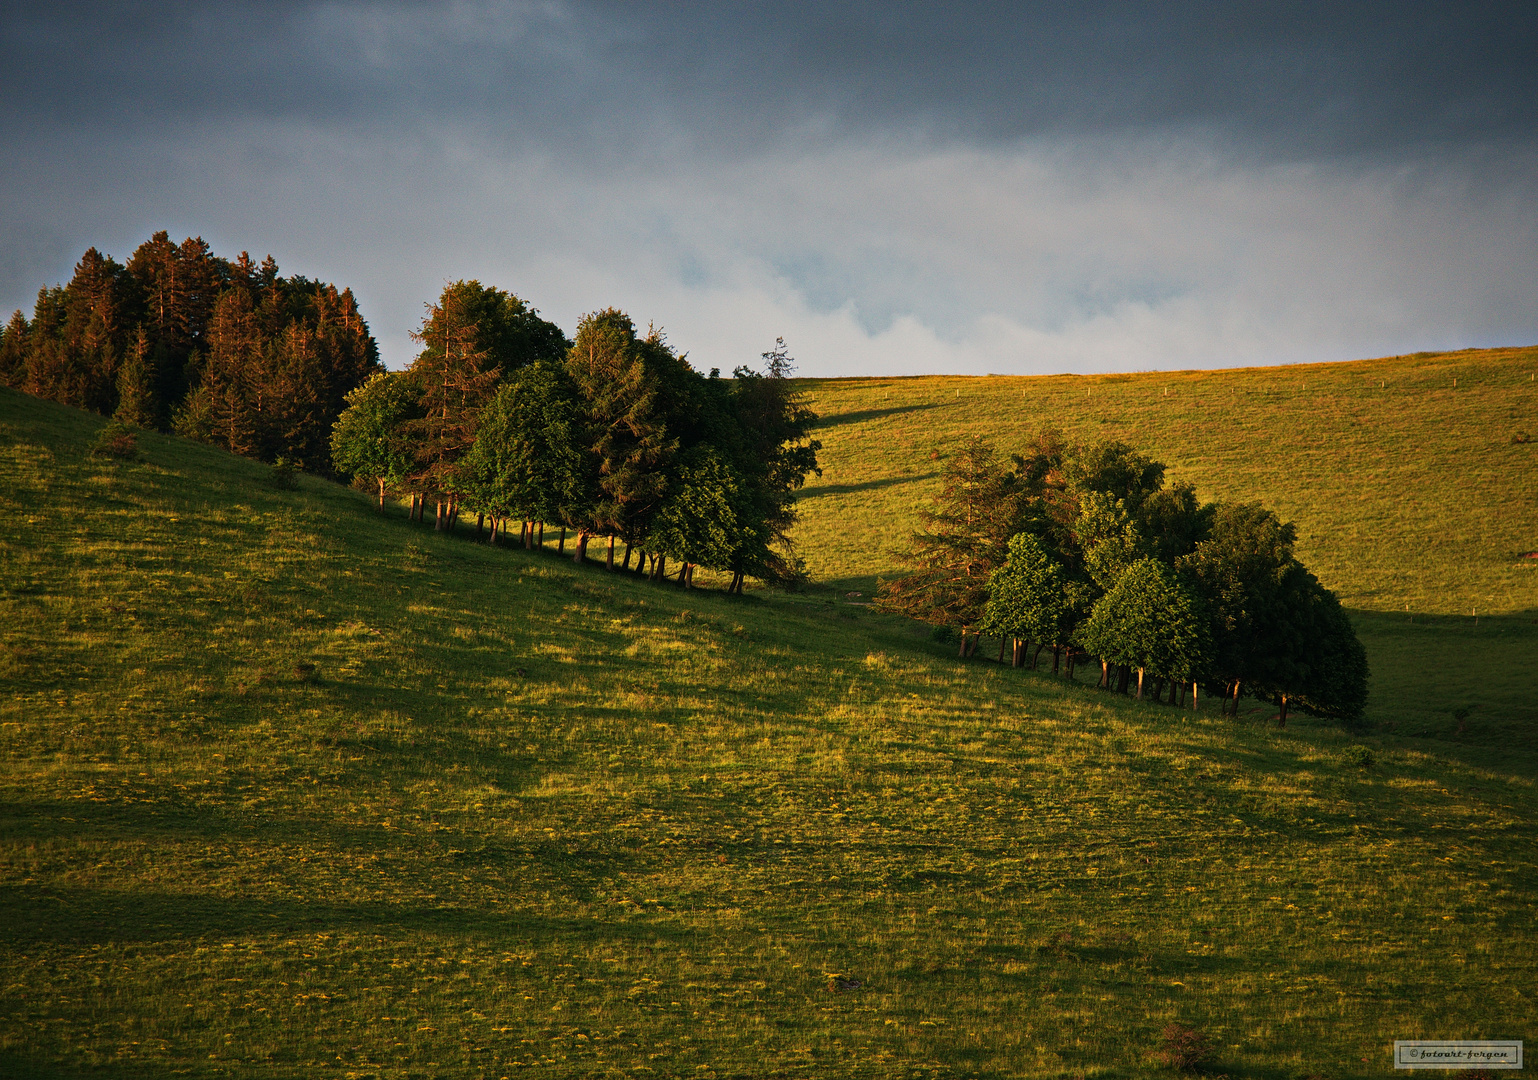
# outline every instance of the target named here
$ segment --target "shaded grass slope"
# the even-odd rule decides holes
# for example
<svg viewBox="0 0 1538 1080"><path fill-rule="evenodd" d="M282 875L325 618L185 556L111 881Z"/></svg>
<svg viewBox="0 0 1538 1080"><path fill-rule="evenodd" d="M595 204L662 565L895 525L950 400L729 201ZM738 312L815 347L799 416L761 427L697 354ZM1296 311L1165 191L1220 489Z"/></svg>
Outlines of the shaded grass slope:
<svg viewBox="0 0 1538 1080"><path fill-rule="evenodd" d="M1076 441L1119 439L1168 464L1170 479L1190 481L1204 500L1260 501L1299 526L1298 555L1352 612L1374 670L1368 719L1413 733L1456 733L1455 709L1472 709L1462 736L1495 743L1538 735L1538 711L1525 675L1538 644L1538 348L1467 351L1293 367L1087 376L868 378L806 381L821 422L824 474L805 489L796 540L813 578L841 590L873 591L878 578L902 572L895 553L920 525L920 508L939 491L942 457L976 434L1008 453L1049 425Z"/></svg>
<svg viewBox="0 0 1538 1080"><path fill-rule="evenodd" d="M119 464L85 452L100 419L0 391L0 1075L153 1077L854 1076L1148 1076L1162 1026L1177 1019L1213 1037L1216 1069L1233 1077L1377 1076L1395 1037L1522 1037L1534 1013L1535 775L1530 757L1304 726L1290 731L1126 703L1048 679L952 659L902 625L816 598L729 598L649 585L534 553L491 548L373 513L364 495L308 478L277 491L263 466L170 438L142 436L143 460Z"/></svg>

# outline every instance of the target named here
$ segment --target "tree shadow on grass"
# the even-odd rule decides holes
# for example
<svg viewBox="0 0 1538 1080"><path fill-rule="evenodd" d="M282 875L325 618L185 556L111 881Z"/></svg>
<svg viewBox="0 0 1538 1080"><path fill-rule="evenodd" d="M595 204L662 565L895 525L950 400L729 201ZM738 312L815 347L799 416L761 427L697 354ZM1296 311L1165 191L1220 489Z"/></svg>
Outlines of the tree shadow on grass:
<svg viewBox="0 0 1538 1080"><path fill-rule="evenodd" d="M844 484L809 485L798 494L798 500L803 500L885 488L905 484L925 481L938 476L938 471L929 473L882 478L858 483Z"/></svg>
<svg viewBox="0 0 1538 1080"><path fill-rule="evenodd" d="M0 903L10 914L0 929L0 941L19 948L51 944L71 948L315 932L358 932L397 936L472 937L499 946L514 941L560 941L570 945L622 942L641 947L659 941L692 942L693 930L681 921L664 918L620 918L609 920L578 916L558 917L526 911L499 912L471 905L370 902L337 903L248 896L222 897L212 893L173 892L143 888L116 890L61 886L0 885Z"/></svg>
<svg viewBox="0 0 1538 1080"><path fill-rule="evenodd" d="M813 426L814 430L884 418L890 416L943 407L949 402L931 402L877 409L869 409L821 416Z"/></svg>

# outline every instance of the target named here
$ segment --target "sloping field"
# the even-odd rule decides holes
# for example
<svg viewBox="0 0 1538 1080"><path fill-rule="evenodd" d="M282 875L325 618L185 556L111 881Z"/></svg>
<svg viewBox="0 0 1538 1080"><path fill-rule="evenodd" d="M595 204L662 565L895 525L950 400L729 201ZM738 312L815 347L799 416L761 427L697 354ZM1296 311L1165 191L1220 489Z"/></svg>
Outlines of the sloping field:
<svg viewBox="0 0 1538 1080"><path fill-rule="evenodd" d="M1254 1077L1382 1075L1394 1037L1523 1037L1537 1011L1530 975L1538 964L1535 768L1530 753L1271 727L1134 705L1028 673L957 662L904 627L822 599L701 596L422 529L370 510L366 496L304 477L297 492L272 489L265 467L169 438L143 436L144 460L117 464L85 452L99 419L0 390L0 1075L37 1077L1149 1076L1163 1026L1178 1019L1212 1038L1216 1073Z"/></svg>
<svg viewBox="0 0 1538 1080"><path fill-rule="evenodd" d="M872 593L877 578L902 572L894 553L919 525L919 508L939 490L940 457L976 434L1008 453L1049 425L1076 441L1121 440L1167 463L1169 479L1191 481L1205 500L1261 501L1299 528L1298 555L1353 613L1374 671L1369 719L1413 733L1452 734L1456 708L1472 709L1465 736L1498 741L1538 733L1538 713L1527 672L1538 653L1538 371L1538 348L1462 352L1299 367L1091 376L808 380L812 403L821 415L824 474L805 490L797 543L813 577L841 589Z"/></svg>

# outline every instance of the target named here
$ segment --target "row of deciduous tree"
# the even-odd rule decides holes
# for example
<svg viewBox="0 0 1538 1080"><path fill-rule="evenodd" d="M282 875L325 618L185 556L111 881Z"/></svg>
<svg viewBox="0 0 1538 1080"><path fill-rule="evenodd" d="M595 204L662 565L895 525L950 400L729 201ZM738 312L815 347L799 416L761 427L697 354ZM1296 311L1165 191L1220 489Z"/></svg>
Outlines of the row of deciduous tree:
<svg viewBox="0 0 1538 1080"><path fill-rule="evenodd" d="M241 454L272 461L280 456L312 471L329 467L328 433L349 392L381 368L375 344L350 291L299 276L283 278L270 255L258 265L244 252L233 261L216 256L200 237L174 244L163 230L138 247L125 265L91 248L82 256L68 285L41 289L30 321L18 310L0 333L0 382L33 394L117 418L144 428L168 428Z"/></svg>
<svg viewBox="0 0 1538 1080"><path fill-rule="evenodd" d="M1276 703L1282 725L1291 709L1351 721L1359 717L1366 701L1367 667L1364 651L1337 599L1294 556L1295 529L1258 504L1201 503L1189 483L1165 484L1165 466L1119 442L1070 446L1058 432L1046 431L1023 452L1005 459L976 439L948 461L943 490L905 556L913 573L882 585L878 605L961 633L961 655L970 655L982 634L1000 637L1000 660L1012 643L1012 664L1034 666L1049 648L1055 673L1085 658L1099 661L1101 687L1127 693L1134 678L1138 695L1179 702L1206 689L1236 711L1242 693Z"/></svg>
<svg viewBox="0 0 1538 1080"><path fill-rule="evenodd" d="M786 532L795 518L794 493L817 467L818 442L807 437L815 416L794 391L783 340L765 355L765 372L739 367L730 379L701 375L655 329L641 335L627 315L610 308L584 317L572 342L519 298L471 280L452 283L428 310L416 338L422 350L407 371L378 374L351 394L331 438L336 470L375 486L381 510L390 491L410 498L414 518L435 504L437 528L450 528L463 509L476 514L478 533L489 518L493 543L511 521L520 522L520 541L531 546L547 523L560 528L563 552L568 531L575 534L574 560L584 560L593 537L607 538L606 566L628 570L634 549L651 558L650 573L660 580L675 559L678 583L689 584L698 565L732 574L730 590L740 592L745 576L781 582L799 575Z"/></svg>

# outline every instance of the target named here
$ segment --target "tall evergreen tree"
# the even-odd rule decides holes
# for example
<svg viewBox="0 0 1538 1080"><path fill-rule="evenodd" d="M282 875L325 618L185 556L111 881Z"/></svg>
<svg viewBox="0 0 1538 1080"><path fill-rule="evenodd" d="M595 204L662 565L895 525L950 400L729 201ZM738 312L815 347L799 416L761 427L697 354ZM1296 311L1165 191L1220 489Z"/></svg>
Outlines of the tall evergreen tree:
<svg viewBox="0 0 1538 1080"><path fill-rule="evenodd" d="M18 309L0 333L0 383L18 389L25 383L27 375L27 355L29 332L29 325L22 311Z"/></svg>
<svg viewBox="0 0 1538 1080"><path fill-rule="evenodd" d="M644 540L652 517L666 493L668 469L682 444L668 422L686 413L678 391L690 372L686 364L655 333L641 340L630 317L612 307L583 318L565 365L587 405L588 446L597 457L600 494L583 521L577 522L578 538L575 560L582 560L590 536L601 531L636 543Z"/></svg>
<svg viewBox="0 0 1538 1080"><path fill-rule="evenodd" d="M1017 476L1001 462L992 447L975 437L946 464L941 495L923 515L924 528L912 538L912 550L901 557L914 569L911 575L881 584L876 603L879 607L933 624L954 627L961 631L961 655L969 653L968 636L981 623L988 599L988 583L993 571L1007 561L1009 539L1021 529L1021 491Z"/></svg>
<svg viewBox="0 0 1538 1080"><path fill-rule="evenodd" d="M480 409L494 394L501 371L495 367L489 350L480 346L475 292L460 281L445 288L438 303L427 305L427 315L413 338L424 347L406 373L417 392L421 415L403 425L417 459L408 481L419 495L438 500L437 529L449 528L455 496L462 485L461 461L474 445Z"/></svg>

